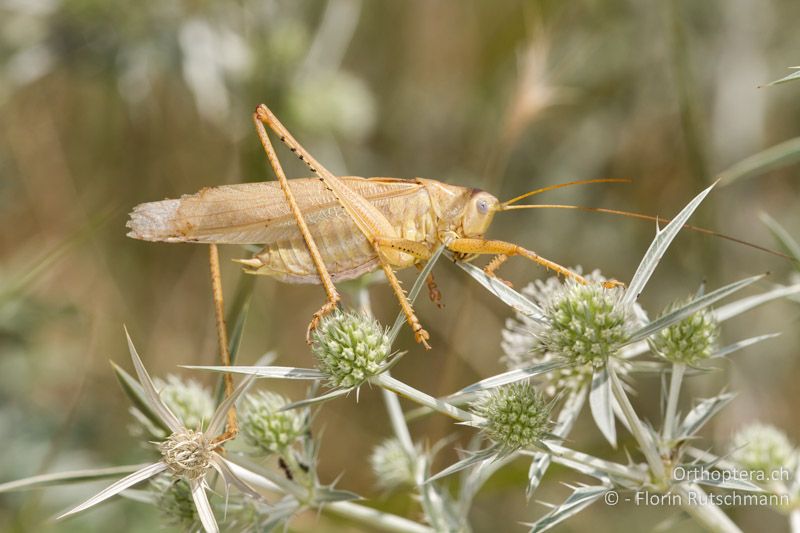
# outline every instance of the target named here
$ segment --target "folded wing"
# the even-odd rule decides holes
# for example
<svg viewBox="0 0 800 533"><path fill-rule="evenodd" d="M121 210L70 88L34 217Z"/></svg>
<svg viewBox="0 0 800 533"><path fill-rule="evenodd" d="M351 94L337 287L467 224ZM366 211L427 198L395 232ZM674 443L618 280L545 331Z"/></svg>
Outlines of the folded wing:
<svg viewBox="0 0 800 533"><path fill-rule="evenodd" d="M127 224L130 231L127 236L142 240L172 242L195 242L229 244L264 244L293 237L298 231L293 217L290 212L283 192L277 182L264 182L229 185L204 189L195 194L176 199L145 203L135 207ZM349 221L349 217L331 192L316 178L290 179L290 186L311 230L320 223L338 220ZM387 178L373 178L343 177L345 183L365 198L380 205L387 199L417 192L421 186L413 180L402 180Z"/></svg>

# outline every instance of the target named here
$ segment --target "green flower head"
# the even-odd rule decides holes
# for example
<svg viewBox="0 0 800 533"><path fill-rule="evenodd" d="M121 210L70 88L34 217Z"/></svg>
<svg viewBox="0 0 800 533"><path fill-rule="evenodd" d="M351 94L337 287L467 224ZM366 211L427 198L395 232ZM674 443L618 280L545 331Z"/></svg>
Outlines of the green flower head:
<svg viewBox="0 0 800 533"><path fill-rule="evenodd" d="M166 525L173 526L185 531L193 531L197 529L200 523L188 483L183 480L174 480L166 476L159 476L151 481L151 489L155 496L156 503Z"/></svg>
<svg viewBox="0 0 800 533"><path fill-rule="evenodd" d="M792 444L784 432L770 425L758 423L754 423L745 427L736 433L732 439L730 455L732 460L747 469L754 471L773 472L781 469L794 470L798 460L798 451Z"/></svg>
<svg viewBox="0 0 800 533"><path fill-rule="evenodd" d="M370 458L371 466L380 487L389 490L403 486L410 486L415 484L415 464L413 459L404 448L399 440L395 438L388 438L374 448ZM416 453L420 453L417 448Z"/></svg>
<svg viewBox="0 0 800 533"><path fill-rule="evenodd" d="M156 388L160 391L160 396L163 401L185 426L199 431L211 418L215 409L215 403L210 391L195 381L190 379L184 380L174 375L168 375L165 381L157 378L154 380Z"/></svg>
<svg viewBox="0 0 800 533"><path fill-rule="evenodd" d="M512 451L537 445L546 435L550 428L550 406L543 396L529 382L507 385L484 393L480 399L473 404L472 409L474 413L486 419L483 430L488 437L505 451Z"/></svg>
<svg viewBox="0 0 800 533"><path fill-rule="evenodd" d="M323 319L318 328L314 330L312 337L312 352L317 360L319 369L328 375L330 385L339 388L353 388L359 386L371 377L379 374L386 369L391 348L386 329L373 319L360 313L337 311Z"/></svg>
<svg viewBox="0 0 800 533"><path fill-rule="evenodd" d="M558 294L552 297L545 308L545 314L550 323L538 334L542 350L564 357L574 364L600 364L616 354L629 337L632 312L621 304L622 288L606 288L597 282L583 285L569 279Z"/></svg>
<svg viewBox="0 0 800 533"><path fill-rule="evenodd" d="M719 334L719 327L710 310L703 309L659 331L648 340L653 352L673 363L682 363L690 365L694 365L710 357L715 351ZM682 302L677 302L668 308L664 314L678 308Z"/></svg>
<svg viewBox="0 0 800 533"><path fill-rule="evenodd" d="M281 395L272 392L260 391L246 396L242 403L241 414L241 430L248 443L267 453L283 453L301 437L305 430L305 426L302 415L295 410L279 410L290 403L288 399Z"/></svg>

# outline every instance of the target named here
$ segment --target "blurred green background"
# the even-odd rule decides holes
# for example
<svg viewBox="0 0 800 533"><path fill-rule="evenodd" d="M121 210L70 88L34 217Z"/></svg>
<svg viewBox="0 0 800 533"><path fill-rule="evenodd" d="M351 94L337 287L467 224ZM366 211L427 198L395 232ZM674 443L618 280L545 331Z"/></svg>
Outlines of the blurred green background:
<svg viewBox="0 0 800 533"><path fill-rule="evenodd" d="M403 2L271 0L225 2L164 0L129 3L94 0L1 0L0 5L0 443L0 482L49 471L140 462L151 453L126 433L131 418L107 360L128 366L122 326L126 324L153 375L177 372L176 364L213 364L216 344L204 246L145 243L125 238L127 214L137 203L194 192L203 186L274 179L250 123L255 104L266 102L313 155L337 174L428 178L483 188L504 199L547 184L600 177L630 178L633 184L578 187L547 194L537 200L624 209L669 217L732 163L800 133L800 84L761 87L800 61L800 3L790 0L541 1L407 0ZM778 330L784 335L735 356L716 373L688 381L695 396L713 395L726 384L740 395L705 434L723 452L733 430L757 418L784 428L797 443L800 371L798 305L779 301L724 326L723 342ZM429 394L440 395L501 370L500 330L510 311L444 261L435 269L446 307L441 311L422 299L416 308L435 349L425 354L404 330L399 343L410 351L395 374ZM628 281L654 233L655 224L589 213L539 210L498 215L489 235L521 244L562 264L601 269L605 275ZM358 405L353 397L326 405L316 424L329 428L322 436L321 474L326 482L343 473L340 486L376 498L378 505L415 517L418 509L404 496L381 496L364 459L390 430L378 391L363 390ZM651 313L694 291L704 279L712 288L755 273L772 271L771 281L785 283L793 265L772 256L687 232L677 239L641 300ZM693 222L764 245L775 246L758 214L765 211L800 238L797 168L792 166L716 189ZM320 287L285 285L258 278L239 360L250 364L269 349L279 353L278 365L312 365L304 338L307 321L325 298ZM49 517L97 489L83 486L0 496L0 531L151 530L158 526L157 511L122 500L54 527ZM475 531L494 530L539 517L546 508L525 501L523 487L528 465L520 461L491 481L475 502ZM604 532L626 527L639 531L676 516L668 510L597 504L556 530ZM625 459L623 450L609 450L590 420L582 420L570 444L584 451ZM786 520L766 509L730 509L742 528L781 531ZM638 381L637 408L658 421L658 379ZM554 468L535 499L558 501L569 492L557 481L576 480L576 474ZM412 427L417 438L432 442L453 430L450 422L434 416ZM393 320L398 307L387 287L371 288L376 315L385 323ZM519 286L546 273L520 260L505 265L503 275ZM245 252L230 246L222 249L224 283L230 302L240 271L230 260ZM357 530L313 515L294 521L292 529ZM280 148L289 177L306 176L304 168ZM280 385L279 390L299 399L305 389ZM681 521L666 526L674 530L697 527Z"/></svg>

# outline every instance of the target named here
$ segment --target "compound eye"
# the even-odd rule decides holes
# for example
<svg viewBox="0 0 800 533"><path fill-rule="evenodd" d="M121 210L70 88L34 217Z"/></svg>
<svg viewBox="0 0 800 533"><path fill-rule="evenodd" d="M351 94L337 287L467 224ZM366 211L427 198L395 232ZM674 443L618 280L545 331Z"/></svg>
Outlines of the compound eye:
<svg viewBox="0 0 800 533"><path fill-rule="evenodd" d="M477 202L477 209L480 214L484 215L488 214L489 210L489 206L488 202L484 199L479 199Z"/></svg>

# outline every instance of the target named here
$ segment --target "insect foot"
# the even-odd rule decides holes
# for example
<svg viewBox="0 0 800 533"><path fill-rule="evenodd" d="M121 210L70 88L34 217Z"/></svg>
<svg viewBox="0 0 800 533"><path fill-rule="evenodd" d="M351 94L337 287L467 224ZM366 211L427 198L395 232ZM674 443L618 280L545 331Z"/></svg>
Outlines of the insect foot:
<svg viewBox="0 0 800 533"><path fill-rule="evenodd" d="M337 309L339 300L338 294L335 299L328 300L313 316L311 321L307 329L306 340L308 345L312 345L312 335L318 326L321 320L327 315Z"/></svg>
<svg viewBox="0 0 800 533"><path fill-rule="evenodd" d="M269 118L269 114L268 109L264 104L260 104L256 107L255 112L256 116L261 120L268 120Z"/></svg>
<svg viewBox="0 0 800 533"><path fill-rule="evenodd" d="M430 337L429 333L424 329L418 321L415 321L412 327L415 337L416 342L423 345L427 351L431 349L431 348L427 341Z"/></svg>
<svg viewBox="0 0 800 533"><path fill-rule="evenodd" d="M444 305L441 300L442 300L442 294L431 272L426 279L426 283L428 290L430 300L433 302L438 309L443 309Z"/></svg>

